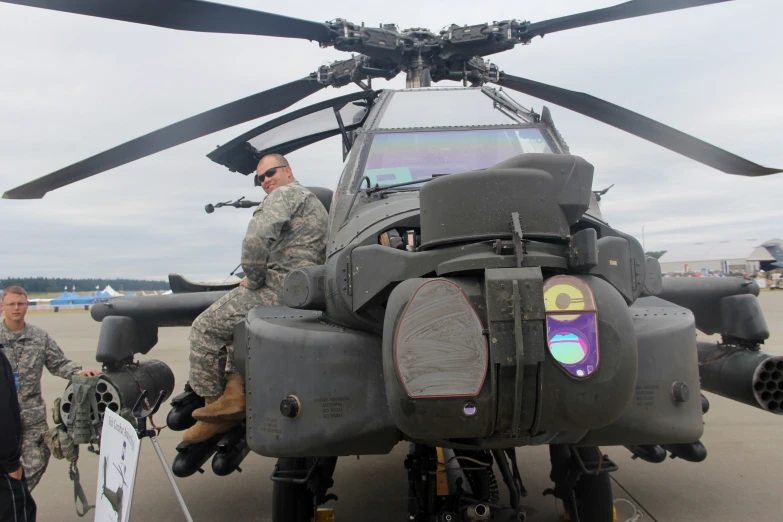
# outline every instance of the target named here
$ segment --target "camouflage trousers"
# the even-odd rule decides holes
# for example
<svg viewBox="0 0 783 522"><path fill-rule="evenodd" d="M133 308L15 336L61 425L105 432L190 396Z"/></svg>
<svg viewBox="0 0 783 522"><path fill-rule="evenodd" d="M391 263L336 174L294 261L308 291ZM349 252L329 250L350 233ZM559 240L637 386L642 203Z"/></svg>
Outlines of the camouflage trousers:
<svg viewBox="0 0 783 522"><path fill-rule="evenodd" d="M32 491L39 482L47 468L50 456L50 451L48 447L44 442L42 435L49 429L45 420L44 422L24 427L22 431L22 455L21 459L29 490Z"/></svg>
<svg viewBox="0 0 783 522"><path fill-rule="evenodd" d="M236 371L233 364L233 328L238 321L243 320L249 310L258 306L275 306L283 303L280 294L267 286L252 290L240 286L227 293L201 314L193 323L190 334L190 367L189 384L200 397L222 396L226 381L225 375Z"/></svg>

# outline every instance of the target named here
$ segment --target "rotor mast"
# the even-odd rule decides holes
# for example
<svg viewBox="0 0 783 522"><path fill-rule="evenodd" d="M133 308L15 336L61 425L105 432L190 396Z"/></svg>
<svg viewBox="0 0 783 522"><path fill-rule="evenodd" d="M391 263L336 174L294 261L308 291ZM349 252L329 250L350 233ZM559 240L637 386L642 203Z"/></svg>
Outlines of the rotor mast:
<svg viewBox="0 0 783 522"><path fill-rule="evenodd" d="M413 65L409 67L406 73L406 88L411 88L430 87L432 79L430 72L430 65L423 60L421 56L418 56L414 61Z"/></svg>

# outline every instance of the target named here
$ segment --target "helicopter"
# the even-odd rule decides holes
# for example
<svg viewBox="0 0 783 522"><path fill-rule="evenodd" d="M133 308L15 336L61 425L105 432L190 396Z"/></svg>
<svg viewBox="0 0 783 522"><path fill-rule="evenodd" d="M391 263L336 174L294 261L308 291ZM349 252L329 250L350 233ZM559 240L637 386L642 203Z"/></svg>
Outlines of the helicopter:
<svg viewBox="0 0 783 522"><path fill-rule="evenodd" d="M420 522L462 520L524 520L524 487L514 448L532 445L549 445L554 496L562 500L573 521L612 520L610 473L618 467L597 447L621 445L646 462L661 462L669 454L698 463L707 456L700 439L708 404L699 390L708 390L779 415L783 409L783 358L758 351L769 334L756 298L759 287L743 280L667 280L636 239L609 226L601 215L590 162L571 154L547 108L539 114L516 103L509 91L531 95L599 120L731 175L760 176L778 173L604 100L508 74L483 58L567 29L718 2L635 2L536 23L514 20L449 28L437 34L423 28L365 27L342 19L323 24L204 2L151 3L141 10L114 3L19 1L14 3L180 29L309 39L356 55L320 68L309 76L184 120L6 192L9 199L41 198L47 192L207 134L280 111L328 86L359 85L361 91L318 103L264 123L208 153L211 160L241 174L251 174L262 154L291 152L334 136L340 138L346 166L335 190L314 190L330 213L326 265L293 271L286 280L285 307L254 308L235 329L237 367L247 376L248 416L242 428L198 445L182 445L172 467L179 476L193 475L211 456L216 474L230 473L250 451L280 459L274 473L276 522L308 521L327 500L337 457L387 453L402 441L408 442L409 520ZM155 347L158 327L185 326L229 288L200 285L172 275L173 295L112 300L91 310L102 324L96 357L112 380L133 371L170 396L170 372L132 360ZM185 430L201 400L187 389L173 400L168 426ZM406 89L374 90L371 82L405 73ZM696 343L695 330L723 336L721 343ZM509 504L500 504L495 465L508 491ZM121 389L123 405L135 403L134 390ZM447 79L463 86L433 86Z"/></svg>

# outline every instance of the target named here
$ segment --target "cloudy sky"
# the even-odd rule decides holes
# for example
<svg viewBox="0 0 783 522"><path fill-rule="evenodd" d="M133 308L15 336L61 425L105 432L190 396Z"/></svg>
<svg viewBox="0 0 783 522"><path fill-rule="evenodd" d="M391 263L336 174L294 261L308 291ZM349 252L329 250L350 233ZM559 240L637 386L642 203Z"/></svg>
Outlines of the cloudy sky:
<svg viewBox="0 0 783 522"><path fill-rule="evenodd" d="M192 33L0 4L0 192L186 117L306 75L324 63L347 56L306 41L246 36ZM556 33L492 58L504 71L562 87L586 92L641 113L763 165L783 168L783 76L780 27L783 5L777 0L737 0L726 3ZM223 279L237 263L250 210L225 209L207 216L204 204L238 198L260 199L263 193L248 179L206 159L208 151L260 123L261 119L196 140L29 201L0 200L0 276L140 277L161 279L173 271L196 278ZM552 104L553 118L574 153L596 165L595 190L616 184L602 202L604 217L617 228L643 239L648 251L691 242L781 237L783 233L783 175L754 178L727 175ZM514 18L536 21L620 3L612 0L482 1L452 0L447 11L420 0L400 0L390 3L350 0L320 1L274 3L277 13L319 21L342 18L371 25L393 22L403 27L427 27L435 31L451 23L471 24ZM298 178L305 184L333 188L342 169L339 141L332 139L289 156ZM296 108L359 89L354 86L322 91L291 108ZM269 1L231 0L224 3L269 10ZM515 99L540 111L543 102L518 94ZM403 75L391 82L374 82L375 88L403 87Z"/></svg>

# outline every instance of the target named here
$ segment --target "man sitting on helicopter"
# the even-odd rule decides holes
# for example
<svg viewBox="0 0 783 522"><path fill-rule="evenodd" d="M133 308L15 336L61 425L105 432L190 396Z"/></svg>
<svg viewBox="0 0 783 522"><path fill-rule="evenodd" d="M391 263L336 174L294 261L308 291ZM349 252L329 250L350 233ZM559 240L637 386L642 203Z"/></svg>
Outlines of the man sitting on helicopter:
<svg viewBox="0 0 783 522"><path fill-rule="evenodd" d="M268 196L255 210L242 245L241 265L247 277L240 284L213 304L194 321L190 335L190 367L189 384L198 395L205 398L206 406L193 412L196 424L183 433L183 442L201 442L229 429L245 417L245 399L243 379L233 366L233 326L254 307L281 305L285 277L289 272L302 267L323 264L325 260L326 236L328 215L325 208L315 195L296 181L287 159L279 154L270 154L260 159L254 184L261 186Z"/></svg>

